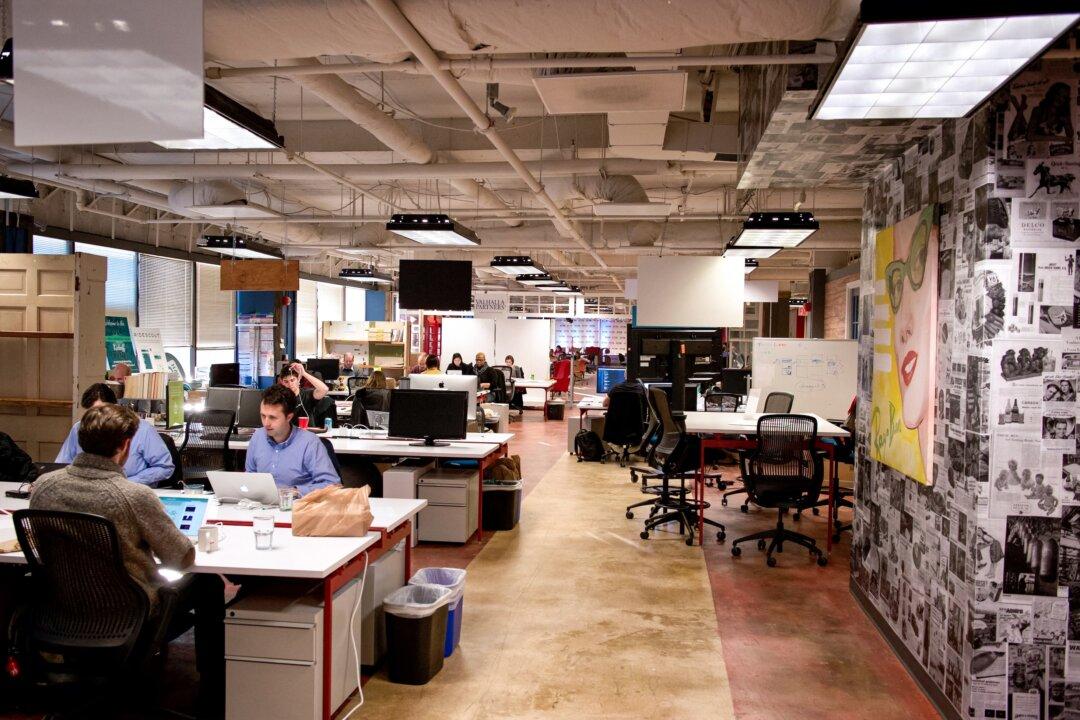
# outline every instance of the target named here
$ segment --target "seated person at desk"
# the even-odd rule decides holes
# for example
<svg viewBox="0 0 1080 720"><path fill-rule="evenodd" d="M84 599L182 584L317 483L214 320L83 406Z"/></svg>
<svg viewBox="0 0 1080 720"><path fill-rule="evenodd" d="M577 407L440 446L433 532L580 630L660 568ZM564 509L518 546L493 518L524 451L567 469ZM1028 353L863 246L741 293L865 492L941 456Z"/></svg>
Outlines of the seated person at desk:
<svg viewBox="0 0 1080 720"><path fill-rule="evenodd" d="M478 380L478 390L489 390L488 402L497 403L507 403L506 393L505 378L502 371L487 365L485 352L478 352L475 357L474 366Z"/></svg>
<svg viewBox="0 0 1080 720"><path fill-rule="evenodd" d="M451 363L447 366L446 371L448 374L453 371L456 371L462 375L476 375L475 371L472 365L463 362L463 359L460 353L454 353L452 357Z"/></svg>
<svg viewBox="0 0 1080 720"><path fill-rule="evenodd" d="M646 397L646 390L644 385L639 379L628 379L611 387L604 399L603 406L608 407L610 403L611 395L618 392L631 392L639 394L644 398Z"/></svg>
<svg viewBox="0 0 1080 720"><path fill-rule="evenodd" d="M422 352L417 355L417 362L410 369L409 374L422 374L426 368L426 360L428 356L427 353Z"/></svg>
<svg viewBox="0 0 1080 720"><path fill-rule="evenodd" d="M195 610L196 663L200 674L200 699L208 711L223 705L224 675L224 584L216 574L188 574L172 584L159 574L155 555L166 568L185 569L195 561L195 546L175 526L155 494L150 489L128 481L123 470L145 424L129 409L109 402L92 407L77 426L77 443L82 449L66 468L44 475L34 485L29 503L30 509L89 513L109 519L115 526L125 567L129 575L148 594L151 616L159 612L161 596L167 593L175 598L175 618Z"/></svg>
<svg viewBox="0 0 1080 720"><path fill-rule="evenodd" d="M357 374L356 368L354 368L355 359L354 354L350 352L345 352L340 360L339 369L339 375L344 378L353 377Z"/></svg>
<svg viewBox="0 0 1080 720"><path fill-rule="evenodd" d="M152 423L142 419L131 443L129 452L125 456L124 471L128 480L155 488L160 482L168 480L174 472L174 466L171 455ZM114 391L103 383L96 383L87 388L81 399L81 408L90 409L106 405L114 405L118 402ZM75 423L55 459L56 463L70 464L82 450L79 439L80 423Z"/></svg>
<svg viewBox="0 0 1080 720"><path fill-rule="evenodd" d="M114 392L117 393L118 397L123 398L125 394L125 387L126 379L131 376L132 372L131 368L127 363L121 362L115 365L109 372L106 377L108 381L119 384Z"/></svg>
<svg viewBox="0 0 1080 720"><path fill-rule="evenodd" d="M425 362L425 370L420 374L427 375L438 375L443 374L439 368L440 362L438 357L434 355L428 355Z"/></svg>
<svg viewBox="0 0 1080 720"><path fill-rule="evenodd" d="M296 407L293 417L293 423L298 424L299 417L308 417L310 426L315 427L323 427L324 421L327 417L334 418L336 414L336 407L331 399L327 397L329 390L327 385L321 380L309 374L301 363L295 362L290 365L283 367L279 374L278 383L291 391L297 399ZM301 382L306 380L313 388L301 388Z"/></svg>
<svg viewBox="0 0 1080 720"><path fill-rule="evenodd" d="M246 454L246 472L271 473L278 487L296 487L302 496L321 487L340 483L340 479L319 437L305 430L292 426L297 402L295 394L281 383L264 390L260 406L261 426L252 436Z"/></svg>
<svg viewBox="0 0 1080 720"><path fill-rule="evenodd" d="M515 364L515 359L511 354L505 357L504 363L510 370L510 377L517 379L524 379L525 375L522 367ZM524 389L515 388L514 396L509 399L510 408L518 410L523 412L523 395L526 393Z"/></svg>

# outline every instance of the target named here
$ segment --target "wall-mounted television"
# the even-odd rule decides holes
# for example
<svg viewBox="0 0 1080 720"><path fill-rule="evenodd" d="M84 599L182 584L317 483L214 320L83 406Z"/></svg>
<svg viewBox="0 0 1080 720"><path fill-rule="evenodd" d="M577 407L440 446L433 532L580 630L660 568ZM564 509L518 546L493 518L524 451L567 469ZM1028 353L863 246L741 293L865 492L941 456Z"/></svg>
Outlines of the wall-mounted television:
<svg viewBox="0 0 1080 720"><path fill-rule="evenodd" d="M468 261L416 260L401 260L399 265L398 290L398 301L401 309L417 310L468 311L472 309L472 263Z"/></svg>

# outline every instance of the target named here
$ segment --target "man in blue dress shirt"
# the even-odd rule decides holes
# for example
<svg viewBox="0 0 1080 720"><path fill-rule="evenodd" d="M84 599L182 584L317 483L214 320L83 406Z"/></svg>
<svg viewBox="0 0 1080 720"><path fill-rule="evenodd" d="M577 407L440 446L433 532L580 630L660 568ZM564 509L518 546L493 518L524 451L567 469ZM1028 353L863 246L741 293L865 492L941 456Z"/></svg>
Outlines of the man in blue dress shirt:
<svg viewBox="0 0 1080 720"><path fill-rule="evenodd" d="M152 424L146 420L142 420L131 442L130 451L123 468L128 479L139 484L155 487L172 476L175 468L170 452ZM81 399L81 408L88 409L107 404L117 404L116 393L105 383L96 383L87 388ZM54 462L69 464L82 450L79 445L78 438L79 423L75 423Z"/></svg>
<svg viewBox="0 0 1080 720"><path fill-rule="evenodd" d="M302 496L321 487L340 483L340 479L320 439L313 433L291 425L296 403L296 395L284 385L275 384L263 392L260 409L262 427L255 432L249 443L246 455L246 472L272 473L277 487L296 487Z"/></svg>

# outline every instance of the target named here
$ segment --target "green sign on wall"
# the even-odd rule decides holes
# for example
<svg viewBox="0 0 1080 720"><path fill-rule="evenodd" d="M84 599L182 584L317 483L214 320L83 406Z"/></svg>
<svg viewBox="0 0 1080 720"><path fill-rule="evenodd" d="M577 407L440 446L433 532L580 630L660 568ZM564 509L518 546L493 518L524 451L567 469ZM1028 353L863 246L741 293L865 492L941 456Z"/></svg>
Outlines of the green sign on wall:
<svg viewBox="0 0 1080 720"><path fill-rule="evenodd" d="M121 362L128 364L133 371L137 369L136 354L127 318L122 316L105 316L105 341L107 366L110 370Z"/></svg>

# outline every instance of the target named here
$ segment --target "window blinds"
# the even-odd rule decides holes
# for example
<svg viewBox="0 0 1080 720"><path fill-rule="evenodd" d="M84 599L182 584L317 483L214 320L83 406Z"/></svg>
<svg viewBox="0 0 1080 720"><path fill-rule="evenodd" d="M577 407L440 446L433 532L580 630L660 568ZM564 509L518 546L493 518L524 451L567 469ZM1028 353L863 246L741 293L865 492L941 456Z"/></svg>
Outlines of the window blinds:
<svg viewBox="0 0 1080 720"><path fill-rule="evenodd" d="M318 355L318 327L317 298L317 282L301 279L297 297L296 324L296 353L301 359Z"/></svg>
<svg viewBox="0 0 1080 720"><path fill-rule="evenodd" d="M352 322L362 321L366 320L366 290L359 288L345 286L345 299L344 320Z"/></svg>
<svg viewBox="0 0 1080 720"><path fill-rule="evenodd" d="M75 242L73 250L77 253L91 254L107 258L107 278L105 288L105 297L106 315L127 317L131 328L136 327L137 256L134 252Z"/></svg>
<svg viewBox="0 0 1080 720"><path fill-rule="evenodd" d="M220 267L212 264L196 263L196 287L197 309L196 347L200 349L221 348L232 348L235 344L235 291L220 291Z"/></svg>
<svg viewBox="0 0 1080 720"><path fill-rule="evenodd" d="M34 254L49 255L66 255L71 253L71 246L69 242L65 240L37 235L33 236L33 250Z"/></svg>
<svg viewBox="0 0 1080 720"><path fill-rule="evenodd" d="M191 307L192 303L192 264L186 261L140 254L138 279L139 295L139 318L141 327L159 329L164 347L190 347L192 343Z"/></svg>

